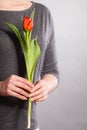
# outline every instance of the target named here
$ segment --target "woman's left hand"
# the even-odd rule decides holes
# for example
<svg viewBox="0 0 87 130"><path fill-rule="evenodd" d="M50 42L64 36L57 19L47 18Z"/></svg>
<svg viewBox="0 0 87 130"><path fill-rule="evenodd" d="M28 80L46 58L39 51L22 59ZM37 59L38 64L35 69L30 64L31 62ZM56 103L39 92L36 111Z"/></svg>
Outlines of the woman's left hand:
<svg viewBox="0 0 87 130"><path fill-rule="evenodd" d="M48 96L48 91L46 81L43 79L40 80L36 83L34 87L31 91L30 95L29 96L31 99L31 101L36 101L37 102L44 101Z"/></svg>

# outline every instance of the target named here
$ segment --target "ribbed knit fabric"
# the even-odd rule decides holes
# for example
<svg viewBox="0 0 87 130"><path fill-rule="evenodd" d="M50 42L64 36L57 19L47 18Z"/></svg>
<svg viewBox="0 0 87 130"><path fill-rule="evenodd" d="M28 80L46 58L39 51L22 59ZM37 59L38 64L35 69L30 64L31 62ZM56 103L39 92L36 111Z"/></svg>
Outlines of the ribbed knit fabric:
<svg viewBox="0 0 87 130"><path fill-rule="evenodd" d="M33 9L35 8L34 28L33 27L32 37L33 39L36 35L38 36L38 40L41 50L41 55L36 66L35 72L34 75L34 82L38 81L40 78L41 77L42 78L44 74L50 73L54 75L58 78L57 60L55 50L55 41L54 34L53 23L50 12L49 12L48 8L38 3L33 2L31 7L28 9L21 11L0 11L0 81L2 81L4 80L13 74L18 75L24 77L26 77L26 71L23 54L21 49L20 44L16 36L12 32L4 23L4 21L7 21L15 25L22 30L22 27L20 17L25 15L29 17ZM22 101L14 97L9 97L1 96L0 99L0 130L28 130L26 129L27 125L27 110L28 102L26 101ZM32 102L31 124L31 130L39 128L38 127L37 108L35 102Z"/></svg>

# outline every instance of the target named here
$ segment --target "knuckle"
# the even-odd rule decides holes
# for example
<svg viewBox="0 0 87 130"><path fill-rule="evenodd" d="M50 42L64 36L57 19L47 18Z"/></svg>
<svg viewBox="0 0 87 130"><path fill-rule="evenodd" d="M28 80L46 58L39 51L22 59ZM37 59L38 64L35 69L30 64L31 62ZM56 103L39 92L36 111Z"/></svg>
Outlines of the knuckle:
<svg viewBox="0 0 87 130"><path fill-rule="evenodd" d="M31 90L29 86L28 86L23 83L21 83L21 87L25 90L30 92L30 90Z"/></svg>
<svg viewBox="0 0 87 130"><path fill-rule="evenodd" d="M27 91L29 91L29 87L27 85L23 85L22 83L22 88Z"/></svg>
<svg viewBox="0 0 87 130"><path fill-rule="evenodd" d="M26 85L24 85L22 86L26 89L30 88Z"/></svg>
<svg viewBox="0 0 87 130"><path fill-rule="evenodd" d="M39 93L37 90L34 95L38 95Z"/></svg>
<svg viewBox="0 0 87 130"><path fill-rule="evenodd" d="M45 84L45 80L41 79L40 81L40 85L41 85Z"/></svg>
<svg viewBox="0 0 87 130"><path fill-rule="evenodd" d="M46 87L44 85L43 90L44 91L46 91Z"/></svg>
<svg viewBox="0 0 87 130"><path fill-rule="evenodd" d="M22 88L26 88L25 87L24 83L20 83L20 85Z"/></svg>
<svg viewBox="0 0 87 130"><path fill-rule="evenodd" d="M30 92L31 88L28 86L27 85L23 85L24 90L27 90L25 91Z"/></svg>
<svg viewBox="0 0 87 130"><path fill-rule="evenodd" d="M13 73L10 77L10 79L13 79L15 76Z"/></svg>
<svg viewBox="0 0 87 130"><path fill-rule="evenodd" d="M28 86L23 83L20 84L21 88L26 89L28 89Z"/></svg>
<svg viewBox="0 0 87 130"><path fill-rule="evenodd" d="M41 88L42 92L44 92L45 94L46 90L46 86L44 86Z"/></svg>

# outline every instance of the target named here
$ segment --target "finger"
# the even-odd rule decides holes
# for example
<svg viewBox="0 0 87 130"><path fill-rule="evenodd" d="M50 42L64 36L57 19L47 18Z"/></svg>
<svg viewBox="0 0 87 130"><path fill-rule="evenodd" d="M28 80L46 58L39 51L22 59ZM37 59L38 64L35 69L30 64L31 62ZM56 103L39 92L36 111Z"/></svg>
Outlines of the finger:
<svg viewBox="0 0 87 130"><path fill-rule="evenodd" d="M42 87L37 90L31 93L29 96L31 98L38 95L45 93L47 90L46 86L39 86Z"/></svg>
<svg viewBox="0 0 87 130"><path fill-rule="evenodd" d="M34 92L29 95L30 99L31 98L40 94L41 92L42 91L38 90Z"/></svg>
<svg viewBox="0 0 87 130"><path fill-rule="evenodd" d="M31 90L31 87L27 85L22 82L16 81L10 81L11 84L13 84L18 87L28 92L32 91Z"/></svg>
<svg viewBox="0 0 87 130"><path fill-rule="evenodd" d="M42 87L45 83L45 81L44 80L40 80L32 89L31 92L33 92L39 89L40 87L41 89L41 85Z"/></svg>
<svg viewBox="0 0 87 130"><path fill-rule="evenodd" d="M17 93L26 97L29 97L29 93L25 91L24 90L14 86L10 89L14 92Z"/></svg>
<svg viewBox="0 0 87 130"><path fill-rule="evenodd" d="M45 100L47 98L48 94L46 92L43 94L41 94L32 98L31 97L31 101L37 101L43 99Z"/></svg>
<svg viewBox="0 0 87 130"><path fill-rule="evenodd" d="M10 90L8 92L9 97L10 96L12 96L22 100L27 100L27 98L26 97L19 94Z"/></svg>
<svg viewBox="0 0 87 130"><path fill-rule="evenodd" d="M36 99L36 102L40 102L46 100L48 96L46 96L46 97L38 99L37 101Z"/></svg>
<svg viewBox="0 0 87 130"><path fill-rule="evenodd" d="M26 79L22 77L16 75L12 75L10 78L14 80L15 82L15 80L20 82L24 83L32 88L34 87L34 85Z"/></svg>

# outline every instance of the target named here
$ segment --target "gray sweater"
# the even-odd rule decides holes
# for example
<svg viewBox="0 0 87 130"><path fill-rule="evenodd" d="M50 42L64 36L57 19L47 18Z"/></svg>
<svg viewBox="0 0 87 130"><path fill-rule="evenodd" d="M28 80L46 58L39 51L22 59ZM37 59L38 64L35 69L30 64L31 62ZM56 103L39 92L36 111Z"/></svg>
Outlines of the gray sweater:
<svg viewBox="0 0 87 130"><path fill-rule="evenodd" d="M33 27L32 38L36 36L38 36L38 40L41 50L41 55L36 66L34 76L34 82L38 81L39 79L43 77L43 75L49 73L54 75L58 78L59 72L58 74L57 64L57 60L56 56L54 32L53 23L51 15L47 7L44 6L40 4L33 2L32 6L28 9L21 11L0 11L0 81L2 81L9 77L9 76L13 74L18 75L24 77L26 76L26 71L23 54L21 49L20 44L17 38L12 32L4 23L4 21L8 21L8 22L13 24L17 26L22 32L22 27L21 23L20 16L25 16L25 15L29 17L33 9L35 8L34 28ZM1 96L0 99L0 130L26 130L27 124L27 109L28 104L27 101L22 101L18 99L13 97L9 97ZM32 101L31 125L31 130L38 128L38 123L36 103Z"/></svg>

